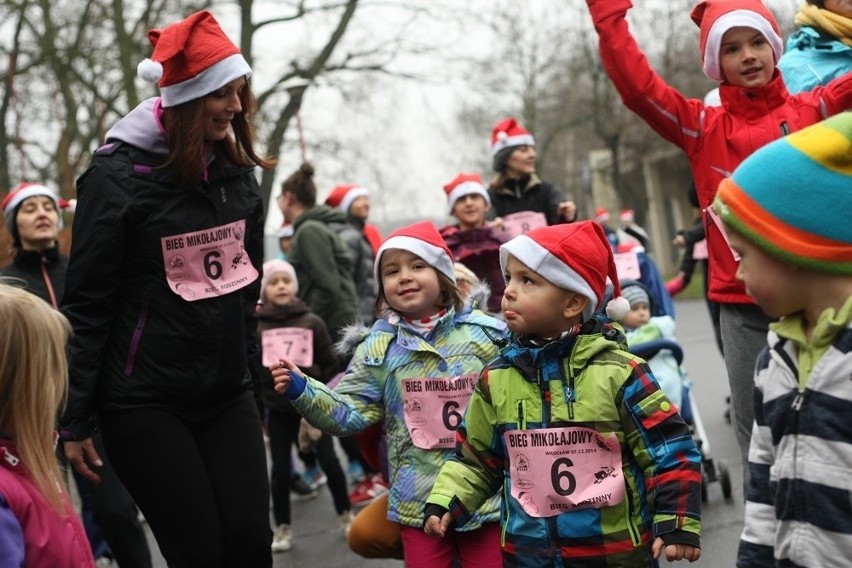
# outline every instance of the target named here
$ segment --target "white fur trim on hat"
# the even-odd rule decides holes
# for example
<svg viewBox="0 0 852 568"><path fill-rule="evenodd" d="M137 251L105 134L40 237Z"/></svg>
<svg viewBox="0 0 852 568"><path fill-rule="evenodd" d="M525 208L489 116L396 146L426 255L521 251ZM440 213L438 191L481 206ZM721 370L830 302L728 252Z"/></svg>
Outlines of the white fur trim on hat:
<svg viewBox="0 0 852 568"><path fill-rule="evenodd" d="M212 65L194 77L179 83L161 87L162 106L166 108L175 106L204 96L240 77L250 77L252 73L251 68L241 54L237 53L223 59Z"/></svg>
<svg viewBox="0 0 852 568"><path fill-rule="evenodd" d="M492 156L496 155L497 153L506 148L516 146L527 145L534 146L535 144L534 138L530 133L512 136L498 136L496 141L492 144ZM499 134L506 134L502 132Z"/></svg>
<svg viewBox="0 0 852 568"><path fill-rule="evenodd" d="M388 239L382 244L377 253L374 265L374 273L377 284L381 282L380 267L382 254L389 249L397 249L407 251L420 257L431 266L446 276L454 283L456 282L453 261L443 248L432 245L421 239L414 237L399 235Z"/></svg>
<svg viewBox="0 0 852 568"><path fill-rule="evenodd" d="M720 51L722 39L725 33L733 27L746 27L754 29L762 33L769 43L773 51L777 63L784 51L783 39L777 34L769 21L761 15L751 10L742 9L732 11L722 15L714 21L708 34L703 57L703 72L711 79L718 81L724 81L720 63Z"/></svg>
<svg viewBox="0 0 852 568"><path fill-rule="evenodd" d="M576 292L590 299L583 311L583 321L588 320L594 312L600 301L592 287L571 267L551 253L527 235L522 234L503 244L500 248L500 258L501 270L505 273L509 253L533 271L557 287Z"/></svg>
<svg viewBox="0 0 852 568"><path fill-rule="evenodd" d="M367 189L361 186L357 186L349 189L340 202L339 207L342 211L348 214L349 207L350 207L356 198L364 196L369 196L369 193Z"/></svg>
<svg viewBox="0 0 852 568"><path fill-rule="evenodd" d="M454 206L457 200L467 195L475 194L483 197L490 208L491 205L490 196L485 188L482 184L472 181L468 181L460 184L454 188L448 195L448 213L452 214Z"/></svg>

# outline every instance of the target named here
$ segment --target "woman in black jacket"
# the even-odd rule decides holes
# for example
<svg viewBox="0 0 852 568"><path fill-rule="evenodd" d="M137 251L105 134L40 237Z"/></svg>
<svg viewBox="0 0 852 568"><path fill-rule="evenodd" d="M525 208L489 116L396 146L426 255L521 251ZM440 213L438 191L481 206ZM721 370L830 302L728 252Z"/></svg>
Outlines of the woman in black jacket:
<svg viewBox="0 0 852 568"><path fill-rule="evenodd" d="M252 70L209 12L204 11L148 35L154 53L137 68L143 79L159 82L161 96L144 101L107 132L105 145L96 151L89 169L78 179L78 199L63 310L75 329L70 349L70 394L63 422L66 455L77 470L95 480L99 459L91 444L91 423L96 412L111 461L145 516L169 566L271 566L271 533L268 515L269 491L261 423L252 388L259 364L254 312L258 297L263 248L263 205L253 168L272 165L254 152L249 117L255 105L247 80Z"/></svg>

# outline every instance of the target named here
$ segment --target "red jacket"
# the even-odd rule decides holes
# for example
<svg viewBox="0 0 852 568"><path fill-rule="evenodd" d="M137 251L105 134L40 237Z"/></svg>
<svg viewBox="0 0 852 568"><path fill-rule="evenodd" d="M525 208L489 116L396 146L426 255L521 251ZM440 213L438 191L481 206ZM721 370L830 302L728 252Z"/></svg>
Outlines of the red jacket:
<svg viewBox="0 0 852 568"><path fill-rule="evenodd" d="M684 151L690 162L707 235L710 268L709 297L714 301L726 303L754 303L735 276L737 265L719 229L705 211L712 204L719 182L726 177L748 156L763 145L852 107L852 73L809 92L790 96L778 71L770 83L760 88L742 88L723 83L720 87L722 107L705 106L701 100L687 98L665 82L651 67L630 32L625 17L628 9L632 7L630 0L587 0L599 38L602 63L626 106L647 122L658 134Z"/></svg>
<svg viewBox="0 0 852 568"><path fill-rule="evenodd" d="M90 546L81 523L71 506L67 504L63 515L58 514L44 498L27 473L17 454L14 442L0 438L0 517L5 516L4 510L11 511L21 531L0 536L0 542L10 545L11 549L4 552L5 557L0 560L0 564L5 565L5 561L16 561L22 557L24 568L93 568L95 565ZM0 523L2 527L12 528L6 523Z"/></svg>

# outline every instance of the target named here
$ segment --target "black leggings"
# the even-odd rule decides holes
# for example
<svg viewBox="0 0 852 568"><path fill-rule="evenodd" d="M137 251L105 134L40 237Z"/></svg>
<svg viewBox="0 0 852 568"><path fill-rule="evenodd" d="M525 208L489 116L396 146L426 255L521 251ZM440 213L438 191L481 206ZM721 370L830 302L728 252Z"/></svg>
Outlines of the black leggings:
<svg viewBox="0 0 852 568"><path fill-rule="evenodd" d="M201 568L272 567L271 534L268 515L269 491L261 424L253 395L247 391L228 404L189 418L163 409L145 408L102 413L101 420L104 442L113 466L147 520L164 557L171 568L197 567Z"/></svg>
<svg viewBox="0 0 852 568"><path fill-rule="evenodd" d="M291 524L290 482L292 471L291 451L297 441L300 419L299 414L282 412L269 409L268 416L271 462L271 488L273 507L273 514L276 524ZM334 449L333 438L324 432L315 449L315 453L320 466L328 479L328 487L332 496L335 509L338 514L351 509L348 494L346 478Z"/></svg>

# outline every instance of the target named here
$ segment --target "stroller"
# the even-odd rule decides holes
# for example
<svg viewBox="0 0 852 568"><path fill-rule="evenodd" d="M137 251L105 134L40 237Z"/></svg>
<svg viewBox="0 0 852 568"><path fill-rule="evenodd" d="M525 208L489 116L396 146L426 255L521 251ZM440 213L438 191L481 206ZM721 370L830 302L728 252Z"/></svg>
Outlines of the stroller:
<svg viewBox="0 0 852 568"><path fill-rule="evenodd" d="M648 361L662 352L667 351L674 357L681 371L683 394L680 412L683 419L689 426L694 440L702 457L702 481L701 494L702 502L708 502L708 484L719 481L724 499L728 501L732 496L732 487L730 475L727 465L722 462L715 462L712 456L711 448L696 404L693 398L691 381L682 366L683 356L683 350L677 342L669 339L661 339L628 347L630 352Z"/></svg>
<svg viewBox="0 0 852 568"><path fill-rule="evenodd" d="M683 349L673 338L666 337L635 344L628 343L628 351L646 360L657 375L662 388L675 403L681 398L679 409L681 416L689 426L694 440L702 456L702 501L707 502L709 483L719 482L725 500L731 500L732 488L729 470L724 463L714 461L709 441L692 394L691 381L682 364L684 356ZM658 286L658 280L651 278L651 286L646 285L644 280L633 280L625 279L620 281L622 290L630 286L641 286L649 296L650 309L653 316L667 316L674 317L673 301L670 308L667 302L658 303L656 299L661 295L672 301L666 290ZM603 304L612 298L613 291L609 285ZM663 366L667 375L665 379L659 370ZM678 388L682 391L675 396L672 390Z"/></svg>

